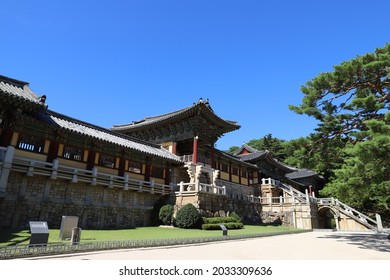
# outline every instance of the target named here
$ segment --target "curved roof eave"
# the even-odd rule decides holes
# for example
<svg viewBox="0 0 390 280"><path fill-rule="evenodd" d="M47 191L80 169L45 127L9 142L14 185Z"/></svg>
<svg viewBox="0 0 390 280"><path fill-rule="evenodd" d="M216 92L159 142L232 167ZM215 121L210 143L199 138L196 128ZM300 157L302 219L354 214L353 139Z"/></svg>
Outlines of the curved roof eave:
<svg viewBox="0 0 390 280"><path fill-rule="evenodd" d="M163 159L178 163L182 163L181 159L164 148L158 145L129 137L103 128L79 121L51 111L50 110L45 118L47 123L56 126L73 133L92 138L136 151L142 153L163 158Z"/></svg>
<svg viewBox="0 0 390 280"><path fill-rule="evenodd" d="M240 127L237 122L226 120L221 118L215 114L208 102L208 100L204 101L201 99L196 103L191 106L169 113L152 117L147 117L142 120L138 121L133 121L132 123L120 125L114 125L110 130L116 131L120 131L131 130L143 127L149 127L174 120L179 119L187 114L187 116L198 112L198 110L207 110L205 112L222 126L226 128L225 131L228 132L239 129Z"/></svg>
<svg viewBox="0 0 390 280"><path fill-rule="evenodd" d="M21 81L1 75L0 76L0 91L6 96L18 102L24 106L38 110L43 110L47 108L47 106L45 103L46 96L42 96L40 97L31 90L28 82Z"/></svg>

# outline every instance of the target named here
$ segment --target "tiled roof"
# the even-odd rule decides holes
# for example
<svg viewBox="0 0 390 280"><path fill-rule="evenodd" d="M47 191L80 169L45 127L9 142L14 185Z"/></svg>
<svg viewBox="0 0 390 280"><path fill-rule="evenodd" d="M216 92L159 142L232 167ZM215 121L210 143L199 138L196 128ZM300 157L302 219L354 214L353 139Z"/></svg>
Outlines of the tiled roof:
<svg viewBox="0 0 390 280"><path fill-rule="evenodd" d="M31 103L39 105L44 106L45 96L40 97L35 94L29 87L29 83L21 81L0 75L0 90L2 93L19 100L24 101L31 102Z"/></svg>
<svg viewBox="0 0 390 280"><path fill-rule="evenodd" d="M160 157L177 162L181 162L180 158L162 147L154 144L124 136L106 129L83 122L75 120L65 116L59 114L49 110L47 117L46 117L51 124L57 125L63 129L85 136L91 137L99 140L108 142L113 144L118 145L138 151L147 154Z"/></svg>
<svg viewBox="0 0 390 280"><path fill-rule="evenodd" d="M156 116L148 117L138 121L134 121L128 124L118 125L113 125L112 130L123 131L121 130L134 129L140 127L144 127L155 124L184 115L184 114L193 112L199 107L203 108L207 108L209 113L217 120L225 124L225 126L229 126L230 130L235 130L240 127L237 122L233 121L226 120L221 118L215 114L210 105L208 100L203 101L203 98L198 101L191 106L172 112Z"/></svg>
<svg viewBox="0 0 390 280"><path fill-rule="evenodd" d="M47 109L45 102L45 96L39 97L28 87L29 83L17 80L0 75L0 94L3 99L3 95L10 97L11 102L19 105L37 106L45 110L33 110L24 112L26 115L35 120L52 126L59 127L65 130L85 136L90 137L137 151L143 153L164 158L181 164L180 158L160 146L154 144L129 137L119 133L68 117Z"/></svg>
<svg viewBox="0 0 390 280"><path fill-rule="evenodd" d="M215 151L220 153L221 154L225 157L238 162L241 162L241 164L244 164L253 168L257 168L257 166L256 165L249 162L242 161L242 160L239 156L233 155L221 150L215 149Z"/></svg>
<svg viewBox="0 0 390 280"><path fill-rule="evenodd" d="M257 151L249 154L245 154L237 155L242 161L247 162L245 161L250 161L255 159L260 158L262 157L268 153L268 151Z"/></svg>
<svg viewBox="0 0 390 280"><path fill-rule="evenodd" d="M297 179L311 177L317 177L322 178L322 176L321 176L315 172L307 169L300 169L296 171L291 173L286 174L286 177L292 180Z"/></svg>
<svg viewBox="0 0 390 280"><path fill-rule="evenodd" d="M240 148L235 154L236 155L240 154L243 150L246 150L251 153L254 153L261 152L257 150L250 146L246 144L243 144Z"/></svg>
<svg viewBox="0 0 390 280"><path fill-rule="evenodd" d="M240 152L244 149L251 152L252 153L246 154L242 154L236 155L243 161L248 162L263 158L269 162L281 168L291 172L294 171L294 172L299 169L296 168L288 165L275 159L272 155L268 150L262 150L260 151L253 148L248 145L245 144L241 147Z"/></svg>

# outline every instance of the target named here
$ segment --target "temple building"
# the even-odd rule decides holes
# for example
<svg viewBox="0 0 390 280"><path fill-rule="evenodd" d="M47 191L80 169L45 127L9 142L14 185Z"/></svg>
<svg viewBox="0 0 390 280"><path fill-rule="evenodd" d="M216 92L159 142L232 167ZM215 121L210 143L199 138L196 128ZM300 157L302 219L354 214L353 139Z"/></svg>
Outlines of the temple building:
<svg viewBox="0 0 390 280"><path fill-rule="evenodd" d="M302 168L301 169L294 167L288 165L275 159L269 151L265 150L259 151L245 144L234 154L239 157L242 161L254 164L261 170L262 177L267 178L272 178L281 182L287 183L303 193L307 190L310 192L315 192L318 196L318 191L324 186L324 178L319 174L310 170Z"/></svg>
<svg viewBox="0 0 390 280"><path fill-rule="evenodd" d="M172 112L106 128L75 119L49 109L46 96L39 96L32 91L28 83L0 75L0 228L26 228L29 221L47 221L51 228L59 228L62 216L79 216L79 227L87 229L126 228L152 225L155 221L156 213L163 204L171 203L176 210L188 203L194 204L203 216L227 215L234 211L247 222L256 223L272 222L276 219L287 225L303 228L318 227L320 206L315 198L316 192L323 184L323 177L310 170L294 168L276 160L269 151L259 151L245 144L236 155L232 155L217 149L215 143L225 134L241 128L237 122L220 118L212 108L208 99L200 99L188 107Z"/></svg>

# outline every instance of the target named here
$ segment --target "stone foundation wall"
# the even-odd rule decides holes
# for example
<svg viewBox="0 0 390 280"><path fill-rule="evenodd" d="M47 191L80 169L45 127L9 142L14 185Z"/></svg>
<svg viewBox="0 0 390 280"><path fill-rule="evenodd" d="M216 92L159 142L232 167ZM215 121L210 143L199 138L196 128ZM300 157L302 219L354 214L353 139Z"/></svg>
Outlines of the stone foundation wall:
<svg viewBox="0 0 390 280"><path fill-rule="evenodd" d="M276 204L270 205L263 205L263 211L261 215L262 222L266 224L280 224L284 225L298 228L307 229L319 228L318 213L318 207L314 204L300 204L284 204L280 205Z"/></svg>
<svg viewBox="0 0 390 280"><path fill-rule="evenodd" d="M79 226L86 229L128 228L149 225L151 218L151 211L156 202L163 197L158 194L153 194L146 192L140 192L115 188L110 189L99 185L95 186L85 183L72 183L68 181L60 179L54 180L41 176L29 177L17 172L11 172L8 181L5 196L0 198L0 228L29 228L28 221L47 221L50 228L59 228L61 223L62 216L79 216Z"/></svg>
<svg viewBox="0 0 390 280"><path fill-rule="evenodd" d="M180 195L176 196L175 201L175 208L176 210L188 203L191 203L197 207L202 215L210 217L217 216L226 216L230 212L236 212L245 222L250 223L261 223L260 213L261 215L261 204L251 203L243 201L231 199L225 196L216 195L205 193L199 193L190 196L188 195Z"/></svg>

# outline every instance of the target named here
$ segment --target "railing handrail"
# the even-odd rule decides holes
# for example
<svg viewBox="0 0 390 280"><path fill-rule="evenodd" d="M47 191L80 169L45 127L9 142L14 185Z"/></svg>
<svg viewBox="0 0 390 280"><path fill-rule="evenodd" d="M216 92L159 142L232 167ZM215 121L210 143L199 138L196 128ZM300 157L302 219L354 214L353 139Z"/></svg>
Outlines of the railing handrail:
<svg viewBox="0 0 390 280"><path fill-rule="evenodd" d="M366 220L367 221L369 221L374 224L377 225L377 222L366 215L351 207L342 202L337 199L335 201L336 205L345 210L352 213L352 214L357 214L359 217L356 218L362 218ZM357 217L355 215L353 216Z"/></svg>
<svg viewBox="0 0 390 280"><path fill-rule="evenodd" d="M368 216L364 214L344 203L332 197L330 198L319 198L318 200L320 205L331 206L333 206L346 215L359 222L365 225L374 229L378 229L378 222L374 220Z"/></svg>
<svg viewBox="0 0 390 280"><path fill-rule="evenodd" d="M210 165L212 164L211 160L212 159L201 155L198 155L197 158L197 163L201 163L205 164ZM184 162L192 162L193 160L193 154L186 154L188 155L184 155L180 156L180 159Z"/></svg>
<svg viewBox="0 0 390 280"><path fill-rule="evenodd" d="M56 172L56 178L68 179L72 180L95 183L112 187L116 187L125 188L128 184L130 188L136 190L140 187L150 188L153 191L171 192L172 188L171 186L159 183L152 180L148 181L139 180L128 176L120 176L102 172L99 171L97 167L91 170L68 166L60 164L57 165L53 163L37 160L29 159L22 157L14 157L13 162L13 169L21 172L25 172L29 175L37 174L47 176L53 176L53 172ZM131 187L132 185L138 187Z"/></svg>

